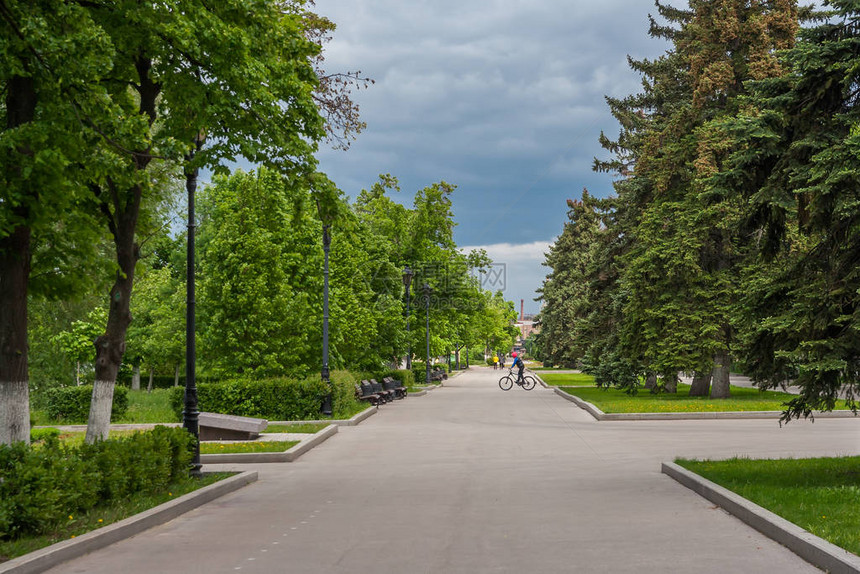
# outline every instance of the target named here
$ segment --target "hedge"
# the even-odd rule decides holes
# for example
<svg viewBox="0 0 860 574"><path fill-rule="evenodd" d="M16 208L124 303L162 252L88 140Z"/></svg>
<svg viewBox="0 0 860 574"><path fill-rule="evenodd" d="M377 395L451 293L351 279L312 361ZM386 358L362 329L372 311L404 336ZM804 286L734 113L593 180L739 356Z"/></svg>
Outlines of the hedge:
<svg viewBox="0 0 860 574"><path fill-rule="evenodd" d="M202 383L197 385L198 397L198 407L200 411L261 418L279 421L320 419L322 403L326 390L320 378L314 377L307 379L276 378L257 380L239 379L222 381L218 383ZM358 402L355 398L355 376L345 371L333 371L330 377L333 389L333 409L335 418L352 414L357 411ZM171 406L180 418L184 409L184 388L175 388L170 391Z"/></svg>
<svg viewBox="0 0 860 574"><path fill-rule="evenodd" d="M163 491L172 483L187 475L192 455L193 436L183 429L159 426L151 431L74 447L65 446L54 436L45 437L43 444L30 445L20 442L11 445L0 445L0 539L9 540L22 536L44 534L79 513L91 509L101 502L121 500L134 493L155 493Z"/></svg>
<svg viewBox="0 0 860 574"><path fill-rule="evenodd" d="M83 424L88 422L93 388L92 384L83 386L57 387L47 390L45 394L45 412L51 420L73 424ZM128 395L128 389L122 386L115 385L111 416L113 420L122 416L127 412L129 404Z"/></svg>
<svg viewBox="0 0 860 574"><path fill-rule="evenodd" d="M424 384L426 380L426 368L424 362L416 361L412 363L412 370L415 382L419 384ZM431 364L431 375L437 368L442 370L447 373L450 372L445 363L440 363L438 364Z"/></svg>

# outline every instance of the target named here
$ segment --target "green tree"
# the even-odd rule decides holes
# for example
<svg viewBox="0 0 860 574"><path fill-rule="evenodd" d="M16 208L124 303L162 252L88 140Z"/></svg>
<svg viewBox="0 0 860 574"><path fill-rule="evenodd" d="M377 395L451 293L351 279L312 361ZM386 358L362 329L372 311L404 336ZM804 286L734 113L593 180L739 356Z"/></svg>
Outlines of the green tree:
<svg viewBox="0 0 860 574"><path fill-rule="evenodd" d="M306 376L315 363L320 340L322 275L321 224L315 216L315 208L307 190L296 187L273 171L262 169L256 174L239 172L229 177L218 177L201 199L200 260L200 361L215 373L244 373L249 375L266 376L289 374Z"/></svg>
<svg viewBox="0 0 860 574"><path fill-rule="evenodd" d="M4 189L0 207L0 443L29 441L28 328L27 304L29 295L39 296L46 283L30 286L31 273L36 266L34 241L44 233L55 236L62 227L58 222L73 223L67 214L79 206L85 189L74 166L87 159L80 126L104 91L96 82L109 67L113 52L110 43L89 16L88 10L79 4L55 0L23 1L4 1L0 26L0 86L5 97L0 105L4 119L0 140L0 185ZM51 255L61 254L55 264L63 262L62 250L45 248L42 252L44 262ZM90 223L79 217L70 228L85 233ZM65 285L57 280L50 290L56 293ZM91 239L86 234L77 239L85 244Z"/></svg>
<svg viewBox="0 0 860 574"><path fill-rule="evenodd" d="M783 54L782 63L789 71L784 76L756 81L741 113L721 126L732 136L732 154L708 182L716 191L729 187L745 191L744 231L754 237L758 257L747 262L746 289L739 308L746 318L741 357L748 372L762 387L772 387L790 380L803 389L783 413L783 420L810 415L813 410L831 410L839 393L846 393L854 406L860 385L857 350L860 346L860 277L857 264L860 259L860 222L857 151L860 135L856 98L860 8L855 1L835 0L829 3L835 11L821 24L803 31L797 45Z"/></svg>
<svg viewBox="0 0 860 574"><path fill-rule="evenodd" d="M117 270L105 333L97 341L96 377L87 440L92 441L107 435L113 387L125 347L126 332L131 321L130 304L136 262L139 257L137 231L148 201L153 201L159 187L152 185L151 166L164 159L180 163L193 157L188 173L202 165L217 166L222 159L232 160L239 156L297 175L310 172L315 142L323 136L323 124L311 94L318 81L311 61L319 52L318 46L307 38L303 17L273 1L243 2L236 0L209 5L199 2L121 3L91 6L92 16L109 35L117 51L110 74L104 80L115 110L107 137L99 142L99 159L104 167L90 185L116 244ZM194 153L205 135L209 144Z"/></svg>
<svg viewBox="0 0 860 574"><path fill-rule="evenodd" d="M93 343L100 333L98 333L106 318L106 309L96 307L88 314L85 320L77 320L72 323L70 329L59 333L52 338L52 342L61 348L64 354L75 363L75 373L74 380L76 385L81 385L81 370L82 366L88 371L92 371L95 355Z"/></svg>
<svg viewBox="0 0 860 574"><path fill-rule="evenodd" d="M545 303L538 319L541 325L540 339L544 359L557 364L576 366L587 350L589 340L582 336L581 322L590 314L592 297L590 275L601 222L597 208L599 203L584 189L581 200L568 200L568 219L561 234L550 248L543 264L551 269L539 290L539 300Z"/></svg>
<svg viewBox="0 0 860 574"><path fill-rule="evenodd" d="M645 94L621 102L610 102L624 129L620 142L603 142L620 156L611 167L636 166L616 188L623 203L629 241L623 257L622 290L626 292L620 341L629 359L649 373L662 374L667 391L674 391L678 371L704 373L713 367L714 381L709 393L713 397L729 396L728 376L735 339L732 311L740 286L739 264L743 257L742 239L733 232L741 206L739 189L708 189L702 181L718 170L729 148L724 132L719 127L720 118L730 117L738 111L738 97L744 93L744 82L781 73L774 51L791 46L799 24L796 3L788 0L767 3L728 0L721 2L691 1L688 11L658 7L671 24L662 28L652 22L652 34L671 40L674 49L655 62L634 63L634 68L645 74ZM693 394L708 394L707 378L698 376ZM636 105L644 121L630 119Z"/></svg>

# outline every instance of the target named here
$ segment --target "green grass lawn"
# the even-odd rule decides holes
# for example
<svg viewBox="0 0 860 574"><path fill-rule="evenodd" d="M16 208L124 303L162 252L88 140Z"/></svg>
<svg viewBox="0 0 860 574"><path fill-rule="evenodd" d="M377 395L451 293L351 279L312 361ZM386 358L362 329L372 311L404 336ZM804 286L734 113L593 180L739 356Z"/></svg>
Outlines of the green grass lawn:
<svg viewBox="0 0 860 574"><path fill-rule="evenodd" d="M134 391L129 391L129 408L124 415L111 421L114 424L141 424L164 423L177 423L181 421L172 410L169 401L170 389L154 389L150 394L146 390ZM31 414L35 426L48 426L62 424L48 418L44 411L32 409Z"/></svg>
<svg viewBox="0 0 860 574"><path fill-rule="evenodd" d="M702 461L676 460L677 464L742 496L818 536L855 554L860 554L860 458L856 457L805 459L768 460L733 459L724 461Z"/></svg>
<svg viewBox="0 0 860 574"><path fill-rule="evenodd" d="M677 394L652 394L646 390L642 390L635 396L627 395L622 390L578 387L562 387L563 391L593 404L606 413L651 413L674 412L720 412L743 411L782 411L786 407L782 405L795 395L773 391L761 391L757 389L732 386L730 399L711 399L707 397L689 397L689 385L679 384ZM846 409L844 401L839 401L836 409Z"/></svg>
<svg viewBox="0 0 860 574"><path fill-rule="evenodd" d="M305 423L301 424L293 424L289 425L269 424L265 429L264 433L291 433L314 434L329 426L328 423Z"/></svg>
<svg viewBox="0 0 860 574"><path fill-rule="evenodd" d="M541 372L539 374L541 379L549 385L554 386L592 386L595 384L593 376L581 373L563 373Z"/></svg>
<svg viewBox="0 0 860 574"><path fill-rule="evenodd" d="M201 479L188 478L172 485L165 491L152 496L139 494L123 501L118 501L113 504L97 507L81 515L71 515L65 523L58 525L54 531L44 535L20 538L9 541L0 541L0 563L62 541L73 538L145 511L173 499L231 476L236 473L214 473L204 475Z"/></svg>
<svg viewBox="0 0 860 574"><path fill-rule="evenodd" d="M252 441L254 442L231 443L223 444L225 443L208 442L200 444L200 454L219 454L250 453L283 452L298 444L301 441Z"/></svg>

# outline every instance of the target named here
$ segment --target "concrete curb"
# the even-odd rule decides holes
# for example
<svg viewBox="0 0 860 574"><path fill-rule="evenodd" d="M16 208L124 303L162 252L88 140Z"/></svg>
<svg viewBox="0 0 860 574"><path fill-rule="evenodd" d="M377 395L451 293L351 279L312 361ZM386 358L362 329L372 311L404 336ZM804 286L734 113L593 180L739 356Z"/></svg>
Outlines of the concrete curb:
<svg viewBox="0 0 860 574"><path fill-rule="evenodd" d="M305 453L323 442L338 432L338 425L331 424L315 434L310 439L304 440L284 452L248 453L208 454L199 456L202 464L232 464L293 462Z"/></svg>
<svg viewBox="0 0 860 574"><path fill-rule="evenodd" d="M144 512L74 538L60 542L0 564L0 574L35 574L46 570L64 562L133 536L153 527L167 522L187 512L257 480L258 476L256 471L248 471L182 496Z"/></svg>
<svg viewBox="0 0 860 574"><path fill-rule="evenodd" d="M635 421L664 420L707 420L730 419L779 419L782 413L778 411L745 411L711 412L667 413L605 413L594 405L577 397L564 392L559 387L555 387L554 392L563 398L572 402L590 414L598 421ZM817 418L855 418L857 415L850 411L832 411L813 414Z"/></svg>
<svg viewBox="0 0 860 574"><path fill-rule="evenodd" d="M753 528L786 547L813 565L830 573L860 573L860 557L855 555L816 536L794 524L736 494L674 463L662 463L662 472L725 510Z"/></svg>
<svg viewBox="0 0 860 574"><path fill-rule="evenodd" d="M438 382L440 383L435 383L428 387L423 388L421 391L411 392L407 395L413 397L418 397L425 396L431 392L436 390L444 386L444 382Z"/></svg>

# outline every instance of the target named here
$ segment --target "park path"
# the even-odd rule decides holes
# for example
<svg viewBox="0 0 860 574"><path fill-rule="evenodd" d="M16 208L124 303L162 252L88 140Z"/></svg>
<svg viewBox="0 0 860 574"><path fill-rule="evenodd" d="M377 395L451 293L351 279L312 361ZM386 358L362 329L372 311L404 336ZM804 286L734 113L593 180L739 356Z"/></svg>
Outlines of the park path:
<svg viewBox="0 0 860 574"><path fill-rule="evenodd" d="M488 369L475 369L447 381L445 388L379 408L380 412L356 427L347 428L294 463L259 465L260 481L161 526L51 570L53 574L250 573L352 574L637 572L819 572L814 567L660 473L660 463L678 456L722 458L737 455L770 457L860 454L860 419L829 419L793 423L781 428L775 420L597 422L580 409L546 389L501 391L496 384L499 373ZM204 470L249 468L208 465Z"/></svg>

